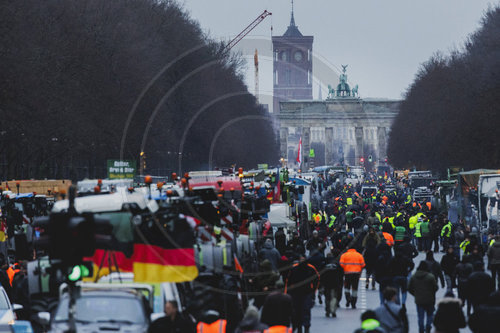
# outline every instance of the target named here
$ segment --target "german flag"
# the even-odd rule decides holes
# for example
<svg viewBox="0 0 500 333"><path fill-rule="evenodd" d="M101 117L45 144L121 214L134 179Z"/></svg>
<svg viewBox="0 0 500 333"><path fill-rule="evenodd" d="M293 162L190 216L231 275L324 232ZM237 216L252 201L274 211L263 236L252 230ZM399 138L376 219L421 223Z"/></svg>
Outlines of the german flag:
<svg viewBox="0 0 500 333"><path fill-rule="evenodd" d="M147 222L136 228L136 232L134 246L133 263L134 281L144 283L180 282L193 281L198 275L198 271L195 263L194 250L194 242L195 242L193 230L185 218L176 218L157 216L152 220Z"/></svg>

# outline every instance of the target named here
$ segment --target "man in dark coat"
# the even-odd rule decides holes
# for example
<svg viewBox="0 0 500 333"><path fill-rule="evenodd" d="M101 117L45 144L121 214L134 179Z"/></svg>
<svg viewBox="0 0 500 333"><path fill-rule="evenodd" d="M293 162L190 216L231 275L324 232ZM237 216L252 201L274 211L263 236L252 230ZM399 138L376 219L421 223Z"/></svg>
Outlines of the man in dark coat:
<svg viewBox="0 0 500 333"><path fill-rule="evenodd" d="M292 299L289 295L278 292L274 292L267 296L262 309L261 320L262 323L270 327L277 326L283 326L288 327L291 325L293 312Z"/></svg>
<svg viewBox="0 0 500 333"><path fill-rule="evenodd" d="M343 272L342 268L339 263L337 256L329 252L326 259L326 265L324 269L321 274L321 284L324 288L325 300L325 313L326 317L333 316L331 317L336 317L336 312L340 298L342 294L343 282Z"/></svg>
<svg viewBox="0 0 500 333"><path fill-rule="evenodd" d="M474 333L488 333L493 332L496 328L500 327L500 291L496 291L489 296L485 304L479 305L478 309L470 316L469 321L469 326Z"/></svg>
<svg viewBox="0 0 500 333"><path fill-rule="evenodd" d="M363 256L365 260L366 280L366 289L368 289L370 276L372 277L372 289L375 290L375 270L377 259L377 247L381 242L379 235L375 231L374 227L369 227L368 234L364 238L362 242L362 246L364 249Z"/></svg>
<svg viewBox="0 0 500 333"><path fill-rule="evenodd" d="M176 301L166 301L164 308L165 316L157 319L150 325L148 333L185 333L195 332L194 325L182 317L182 316L178 311L178 305Z"/></svg>
<svg viewBox="0 0 500 333"><path fill-rule="evenodd" d="M461 300L453 297L445 297L438 302L438 308L435 314L433 323L434 323L436 333L459 333L459 328L465 328L466 324L466 320L462 309L462 305Z"/></svg>
<svg viewBox="0 0 500 333"><path fill-rule="evenodd" d="M293 308L294 312L293 319L293 327L298 330L299 333L302 333L302 328L304 328L304 332L308 333L311 325L311 309L314 303L314 295L319 285L319 274L314 267L314 266L306 262L305 256L301 255L297 264L290 270L286 283L285 292L290 294L292 297Z"/></svg>
<svg viewBox="0 0 500 333"><path fill-rule="evenodd" d="M440 265L444 274L448 292L452 291L455 285L456 273L456 266L458 265L459 261L454 252L454 247L448 247L446 254L442 257Z"/></svg>
<svg viewBox="0 0 500 333"><path fill-rule="evenodd" d="M418 319L419 333L430 333L432 326L436 291L438 290L437 282L432 273L430 273L430 269L426 261L421 261L416 271L410 279L408 288L410 293L415 297L415 301L417 308ZM427 317L427 321L424 327L424 320L425 314Z"/></svg>
<svg viewBox="0 0 500 333"><path fill-rule="evenodd" d="M467 282L466 293L468 301L470 301L475 313L479 305L486 303L488 297L495 289L494 283L492 277L488 273L484 272L484 265L480 262L475 262L473 266L474 267L474 271L469 277Z"/></svg>

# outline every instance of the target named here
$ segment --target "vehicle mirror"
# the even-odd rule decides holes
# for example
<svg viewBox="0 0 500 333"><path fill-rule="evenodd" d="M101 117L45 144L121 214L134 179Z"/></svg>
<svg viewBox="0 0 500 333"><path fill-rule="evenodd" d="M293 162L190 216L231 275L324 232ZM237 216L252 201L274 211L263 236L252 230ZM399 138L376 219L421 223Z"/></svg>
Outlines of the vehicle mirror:
<svg viewBox="0 0 500 333"><path fill-rule="evenodd" d="M161 313L152 313L150 316L150 321L153 322L158 319L165 316L165 313L163 312L159 312Z"/></svg>
<svg viewBox="0 0 500 333"><path fill-rule="evenodd" d="M43 325L48 325L50 322L50 318L51 316L49 312L40 312L37 314L38 320L38 322Z"/></svg>
<svg viewBox="0 0 500 333"><path fill-rule="evenodd" d="M15 312L23 309L24 308L23 305L17 304L13 304L13 309Z"/></svg>

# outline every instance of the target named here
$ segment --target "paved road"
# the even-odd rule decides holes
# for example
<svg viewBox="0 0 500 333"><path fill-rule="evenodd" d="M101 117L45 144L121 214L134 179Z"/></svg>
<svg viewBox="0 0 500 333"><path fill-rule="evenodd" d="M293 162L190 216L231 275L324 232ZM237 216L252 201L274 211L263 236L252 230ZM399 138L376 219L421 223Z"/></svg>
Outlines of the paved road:
<svg viewBox="0 0 500 333"><path fill-rule="evenodd" d="M361 313L368 309L374 309L379 306L379 293L377 284L377 290L365 289L364 272L362 279L361 277L357 309L345 309L345 297L342 298L341 307L337 312L337 318L325 318L324 305L320 305L317 301L312 313L312 324L311 331L321 333L325 332L332 333L350 333L360 327L360 319ZM408 294L408 298L406 303L410 327L410 333L418 333L417 313L413 295ZM439 284L440 289L437 294L437 300L441 299L444 295L445 291ZM425 259L425 255L421 253L415 260L416 266L421 260ZM441 260L442 254L436 254L435 258L438 262ZM463 332L472 332L467 328L460 331Z"/></svg>

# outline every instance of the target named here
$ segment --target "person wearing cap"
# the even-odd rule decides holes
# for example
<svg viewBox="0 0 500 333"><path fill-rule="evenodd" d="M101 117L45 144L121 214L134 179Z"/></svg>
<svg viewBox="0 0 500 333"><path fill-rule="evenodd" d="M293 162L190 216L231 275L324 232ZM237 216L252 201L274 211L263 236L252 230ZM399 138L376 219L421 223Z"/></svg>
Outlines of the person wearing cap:
<svg viewBox="0 0 500 333"><path fill-rule="evenodd" d="M362 270L365 266L365 262L363 256L357 252L353 245L351 246L348 251L343 254L340 259L340 264L344 271L344 282L346 301L346 307L352 306L353 310L356 308L357 296L359 281Z"/></svg>

